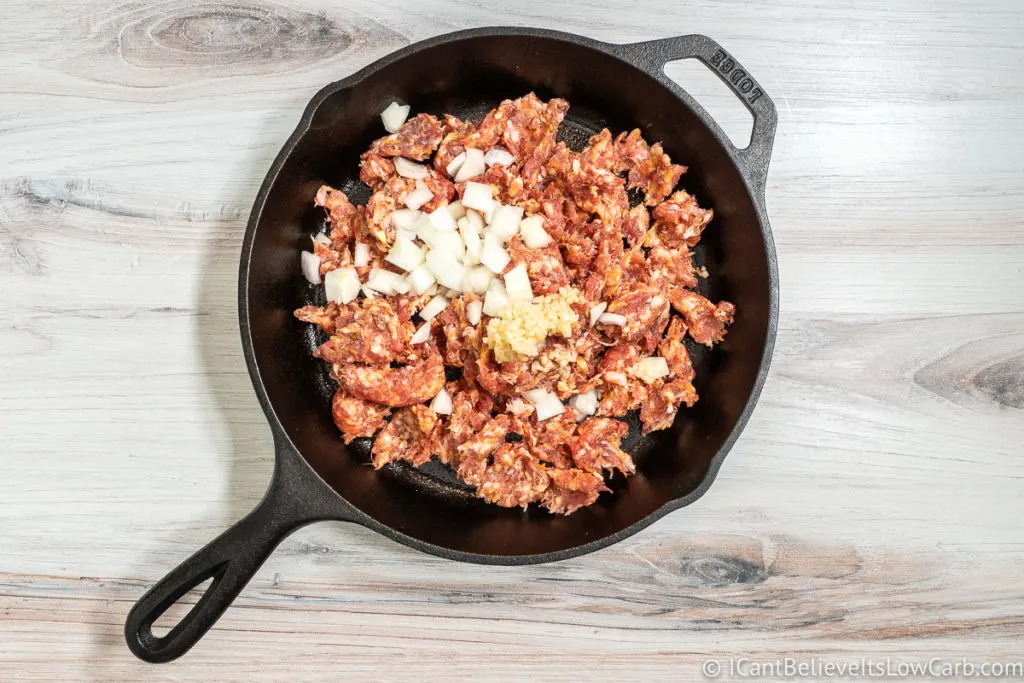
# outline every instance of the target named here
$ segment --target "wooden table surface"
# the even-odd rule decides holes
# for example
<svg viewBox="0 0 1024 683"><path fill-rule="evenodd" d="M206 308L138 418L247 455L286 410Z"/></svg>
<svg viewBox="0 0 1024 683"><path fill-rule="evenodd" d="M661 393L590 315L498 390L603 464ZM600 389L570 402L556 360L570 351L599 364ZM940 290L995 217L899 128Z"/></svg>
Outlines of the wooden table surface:
<svg viewBox="0 0 1024 683"><path fill-rule="evenodd" d="M449 679L672 680L700 678L704 661L867 658L1020 661L1024 634L1024 56L1024 8L1017 0L824 3L802 0L745 3L585 0L528 4L433 0L198 0L9 1L0 38L0 433L4 435L0 504L0 679L229 679L434 680ZM265 171L315 90L412 41L466 27L503 23L551 27L619 43L699 31L717 39L751 70L777 104L780 120L766 196L778 249L782 304L776 355L760 403L708 496L618 545L575 560L520 569L457 564L415 552L354 525L321 523L286 540L211 633L184 659L157 668L139 663L126 651L121 632L126 611L148 586L259 501L272 471L271 439L245 370L236 323L236 268L245 219ZM734 132L746 123L721 85L699 69L674 63L668 70Z"/></svg>

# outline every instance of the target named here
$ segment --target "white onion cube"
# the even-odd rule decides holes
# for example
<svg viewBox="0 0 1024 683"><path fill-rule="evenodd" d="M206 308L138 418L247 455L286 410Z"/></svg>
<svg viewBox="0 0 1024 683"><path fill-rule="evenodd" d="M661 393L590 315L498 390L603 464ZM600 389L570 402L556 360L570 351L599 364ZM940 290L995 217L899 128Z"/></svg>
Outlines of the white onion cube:
<svg viewBox="0 0 1024 683"><path fill-rule="evenodd" d="M345 267L329 271L324 278L325 293L329 301L343 304L347 304L356 298L360 290L360 282L354 267Z"/></svg>
<svg viewBox="0 0 1024 683"><path fill-rule="evenodd" d="M381 115L382 122L386 130L390 133L395 133L405 122L410 112L410 105L400 105L393 100L383 111Z"/></svg>
<svg viewBox="0 0 1024 683"><path fill-rule="evenodd" d="M409 209L400 209L390 213L390 220L392 225L398 230L412 230L423 215L420 211Z"/></svg>
<svg viewBox="0 0 1024 683"><path fill-rule="evenodd" d="M446 297L439 295L433 297L424 307L419 313L419 317L426 321L430 321L448 306L449 302Z"/></svg>
<svg viewBox="0 0 1024 683"><path fill-rule="evenodd" d="M599 323L617 326L624 326L628 320L624 315L613 313L606 313L601 314L598 320Z"/></svg>
<svg viewBox="0 0 1024 683"><path fill-rule="evenodd" d="M453 400L449 393L443 388L442 388L432 401L429 407L436 413L446 415L452 414L453 409Z"/></svg>
<svg viewBox="0 0 1024 683"><path fill-rule="evenodd" d="M512 301L520 301L533 299L533 295L525 264L520 263L507 273L504 277L504 282L508 297Z"/></svg>
<svg viewBox="0 0 1024 683"><path fill-rule="evenodd" d="M410 344L419 344L428 341L430 337L430 323L429 321L422 324L415 332L410 340Z"/></svg>
<svg viewBox="0 0 1024 683"><path fill-rule="evenodd" d="M503 147L499 146L495 146L488 151L484 156L484 163L489 167L497 163L507 167L511 166L515 161L515 157Z"/></svg>
<svg viewBox="0 0 1024 683"><path fill-rule="evenodd" d="M411 241L403 237L397 237L391 249L385 258L387 262L391 263L405 271L412 271L424 261L423 254L419 247Z"/></svg>
<svg viewBox="0 0 1024 683"><path fill-rule="evenodd" d="M427 293L430 288L436 285L436 279L431 271L425 263L418 266L410 272L406 278L413 292L419 295Z"/></svg>
<svg viewBox="0 0 1024 683"><path fill-rule="evenodd" d="M364 267L369 265L370 259L370 250L369 245L365 243L357 242L354 248L353 264L357 267Z"/></svg>
<svg viewBox="0 0 1024 683"><path fill-rule="evenodd" d="M373 268L370 272L369 276L365 284L367 288L386 295L396 294L395 284L401 281L401 277L397 274L383 269Z"/></svg>
<svg viewBox="0 0 1024 683"><path fill-rule="evenodd" d="M659 378L668 376L670 372L667 361L664 357L656 356L639 359L634 370L634 374L649 383Z"/></svg>
<svg viewBox="0 0 1024 683"><path fill-rule="evenodd" d="M475 210L467 211L467 213L465 217L472 229L479 234L483 234L485 227L485 222L481 213Z"/></svg>
<svg viewBox="0 0 1024 683"><path fill-rule="evenodd" d="M480 323L482 318L483 302L481 301L471 301L466 306L466 317L468 322L473 325L476 325Z"/></svg>
<svg viewBox="0 0 1024 683"><path fill-rule="evenodd" d="M420 180L424 178L428 175L428 169L424 164L417 163L403 157L395 157L393 160L397 174L402 177L416 180Z"/></svg>
<svg viewBox="0 0 1024 683"><path fill-rule="evenodd" d="M522 219L519 225L519 232L525 246L531 249L538 249L546 247L552 242L552 238L548 234L543 227L544 218L539 215L533 215Z"/></svg>
<svg viewBox="0 0 1024 683"><path fill-rule="evenodd" d="M406 196L405 205L412 210L417 210L430 201L434 196L430 189L425 186L419 186L420 181L418 181L418 186Z"/></svg>
<svg viewBox="0 0 1024 683"><path fill-rule="evenodd" d="M596 390L593 389L589 391L572 397L568 402L570 406L580 414L579 421L596 413L599 403Z"/></svg>
<svg viewBox="0 0 1024 683"><path fill-rule="evenodd" d="M495 277L488 267L480 265L467 270L464 281L463 290L472 292L479 295L484 295L487 291L491 282Z"/></svg>
<svg viewBox="0 0 1024 683"><path fill-rule="evenodd" d="M469 265L474 265L480 262L480 257L482 249L482 240L478 231L473 227L473 223L466 216L458 221L459 233L462 239L465 249L465 254L463 260L464 264Z"/></svg>
<svg viewBox="0 0 1024 683"><path fill-rule="evenodd" d="M596 324L608 306L607 302L599 302L590 309L589 316L589 323L592 328Z"/></svg>
<svg viewBox="0 0 1024 683"><path fill-rule="evenodd" d="M461 200L456 200L456 201L449 203L447 208L453 219L458 220L466 216L467 211Z"/></svg>
<svg viewBox="0 0 1024 683"><path fill-rule="evenodd" d="M451 160L445 169L448 175L454 178L466 160L466 153L462 152Z"/></svg>
<svg viewBox="0 0 1024 683"><path fill-rule="evenodd" d="M427 253L426 260L427 266L431 269L436 279L441 285L461 292L466 269L459 261L456 255L450 251L434 248Z"/></svg>
<svg viewBox="0 0 1024 683"><path fill-rule="evenodd" d="M484 173L486 169L483 152L479 149L467 148L464 153L466 154L465 159L454 178L455 183L462 182L478 176Z"/></svg>
<svg viewBox="0 0 1024 683"><path fill-rule="evenodd" d="M486 293L482 309L483 313L491 317L496 317L500 315L510 303L505 287L500 278L494 278L491 282Z"/></svg>
<svg viewBox="0 0 1024 683"><path fill-rule="evenodd" d="M302 271L307 280L312 284L321 284L321 279L319 269L321 261L319 257L308 251L302 251L300 260Z"/></svg>
<svg viewBox="0 0 1024 683"><path fill-rule="evenodd" d="M494 236L488 233L484 236L483 243L480 255L480 262L497 275L501 274L511 259L507 251L505 250Z"/></svg>
<svg viewBox="0 0 1024 683"><path fill-rule="evenodd" d="M494 234L502 243L506 242L517 233L523 214L523 209L520 207L499 205L494 211L490 218L487 230L488 234Z"/></svg>
<svg viewBox="0 0 1024 683"><path fill-rule="evenodd" d="M454 231L457 226L456 221L453 217L447 206L441 206L429 214L429 218L434 227L439 230Z"/></svg>
<svg viewBox="0 0 1024 683"><path fill-rule="evenodd" d="M493 188L491 185L474 182L467 182L461 201L465 207L485 213L492 208L495 202L493 198Z"/></svg>
<svg viewBox="0 0 1024 683"><path fill-rule="evenodd" d="M522 394L535 407L537 421L540 422L560 414L564 411L564 406L554 394L542 389L536 389L527 391Z"/></svg>

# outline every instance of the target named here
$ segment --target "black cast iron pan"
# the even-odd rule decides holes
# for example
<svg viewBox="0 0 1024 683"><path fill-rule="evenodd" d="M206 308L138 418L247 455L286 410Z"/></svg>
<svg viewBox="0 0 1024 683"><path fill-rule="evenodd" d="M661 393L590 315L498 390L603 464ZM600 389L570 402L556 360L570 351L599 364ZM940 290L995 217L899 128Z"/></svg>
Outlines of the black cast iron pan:
<svg viewBox="0 0 1024 683"><path fill-rule="evenodd" d="M161 663L184 655L215 622L281 540L304 524L327 519L357 522L414 548L455 560L510 565L562 560L596 550L630 536L672 510L692 503L705 492L749 416L767 373L777 323L777 277L774 250L764 204L765 180L776 123L775 106L748 72L710 38L695 35L624 45L604 43L569 34L526 28L485 28L444 35L405 48L318 92L271 168L257 196L244 239L239 276L239 315L245 358L258 397L275 437L276 465L269 491L254 511L171 572L139 600L127 617L125 632L130 650L142 660ZM520 96L532 90L542 98L563 97L572 105L561 132L568 145L579 149L590 135L607 126L614 132L640 127L647 140L660 140L673 159L691 167L680 184L716 213L696 255L710 273L702 293L736 303L738 313L725 341L712 351L691 347L700 399L694 408L681 411L673 427L641 439L635 427L624 442L639 467L636 476L611 481L612 493L568 517L556 517L542 510L507 510L478 501L440 466L418 470L398 463L377 471L368 466L368 442L344 448L331 418L330 399L334 389L324 365L310 356L317 334L293 318L292 311L323 296L300 275L299 253L324 217L311 204L317 187L326 181L362 203L370 193L358 181L358 155L382 132L378 113L394 98L412 105L413 112L449 113L477 119L502 99ZM753 136L749 147L737 150L699 104L663 75L666 62L695 57L722 78L754 116ZM194 608L164 637L152 633L153 621L189 590L211 577L212 581Z"/></svg>

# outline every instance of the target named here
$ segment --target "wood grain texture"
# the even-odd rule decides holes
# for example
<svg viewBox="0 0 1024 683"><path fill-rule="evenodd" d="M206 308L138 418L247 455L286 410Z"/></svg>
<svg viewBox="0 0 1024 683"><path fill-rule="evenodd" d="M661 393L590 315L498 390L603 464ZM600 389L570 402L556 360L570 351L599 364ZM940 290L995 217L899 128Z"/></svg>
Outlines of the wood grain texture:
<svg viewBox="0 0 1024 683"><path fill-rule="evenodd" d="M610 680L699 679L705 659L794 657L1019 660L1024 629L1024 460L1024 46L1024 7L1011 0L818 3L807 0L751 3L583 0L561 3L280 0L71 0L59 3L6 2L0 56L0 429L6 438L0 498L0 680L331 680L568 679ZM620 43L699 31L715 37L755 74L778 105L780 121L766 195L779 253L783 309L775 362L758 408L708 496L621 544L572 561L517 569L454 564L409 550L356 526L324 523L301 530L282 545L215 629L185 659L154 669L132 659L120 634L128 606L156 579L259 501L272 470L270 436L245 373L236 325L235 278L244 221L263 174L315 90L410 42L459 28L508 23L550 27ZM723 91L671 64L668 70L731 128L743 123Z"/></svg>

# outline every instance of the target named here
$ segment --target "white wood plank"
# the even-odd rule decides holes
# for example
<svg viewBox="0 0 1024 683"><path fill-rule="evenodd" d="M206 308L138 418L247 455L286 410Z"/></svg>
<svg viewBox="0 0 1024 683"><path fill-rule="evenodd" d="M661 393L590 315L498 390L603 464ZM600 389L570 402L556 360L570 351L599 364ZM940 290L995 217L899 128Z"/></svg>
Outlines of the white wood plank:
<svg viewBox="0 0 1024 683"><path fill-rule="evenodd" d="M803 0L752 3L579 0L567 3L249 0L238 2L72 0L58 3L8 2L0 40L0 428L5 440L0 492L0 678L7 680L324 680L463 680L468 678L564 680L586 670L589 680L699 679L705 659L784 657L1018 660L1024 624L1021 445L1024 441L1024 75L1024 8L1010 0L979 3L863 0L847 6ZM781 116L767 192L782 278L782 313L775 361L759 407L707 497L614 547L568 562L515 569L461 565L420 554L350 524L315 524L286 541L215 629L183 660L155 669L133 660L120 636L125 613L147 586L259 501L271 472L269 433L245 372L236 325L235 278L244 222L262 176L313 92L409 42L459 28L494 24L541 25L619 43L696 32L712 35L744 62L774 98ZM714 109L731 95L700 85L694 95ZM683 69L671 64L667 72L688 88Z"/></svg>

